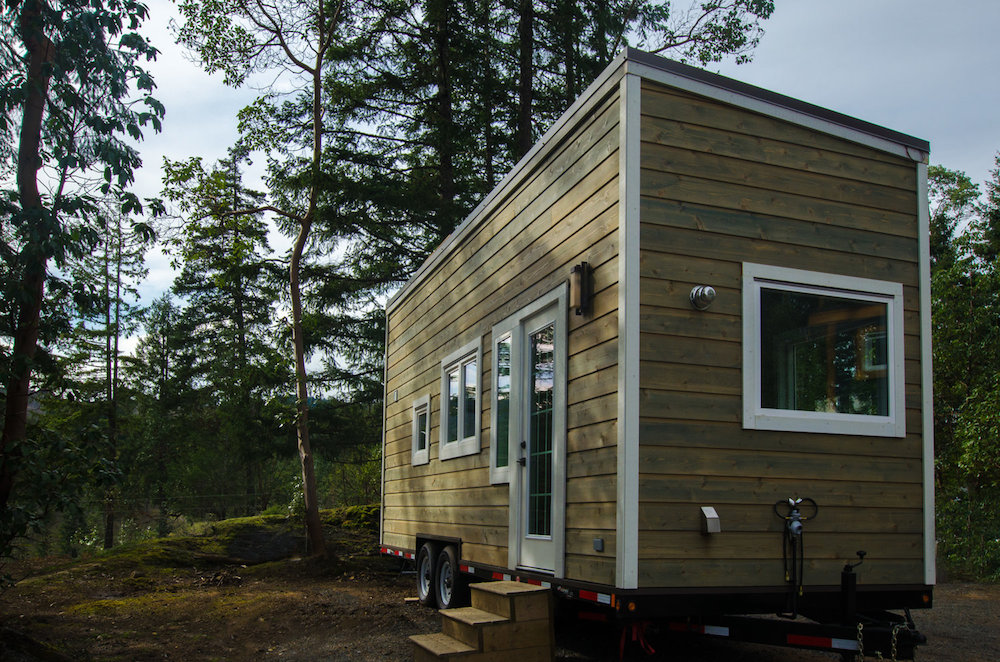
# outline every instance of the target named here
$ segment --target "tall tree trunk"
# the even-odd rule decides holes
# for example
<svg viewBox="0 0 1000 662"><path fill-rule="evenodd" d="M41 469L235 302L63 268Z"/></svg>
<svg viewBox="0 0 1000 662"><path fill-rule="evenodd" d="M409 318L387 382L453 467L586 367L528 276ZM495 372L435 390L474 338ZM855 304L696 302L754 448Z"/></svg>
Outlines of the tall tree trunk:
<svg viewBox="0 0 1000 662"><path fill-rule="evenodd" d="M577 43L580 37L578 33L575 11L575 3L563 1L561 5L561 16L559 28L562 36L562 42L561 47L565 64L564 107L568 108L575 100L578 94L578 83L579 73Z"/></svg>
<svg viewBox="0 0 1000 662"><path fill-rule="evenodd" d="M44 244L48 238L51 219L47 218L49 212L43 206L36 177L40 168L41 131L50 79L45 64L54 56L54 45L43 33L42 6L38 0L25 0L20 18L19 30L27 51L28 66L25 86L26 92L19 142L17 166L17 186L23 213L29 224L34 225L38 235L29 239L20 254L22 300L19 307L10 364L11 370L7 380L4 426L0 441L0 508L6 507L12 493L14 476L10 463L14 445L24 439L26 433L32 363L36 353L47 260Z"/></svg>
<svg viewBox="0 0 1000 662"><path fill-rule="evenodd" d="M534 48L534 10L532 0L521 0L519 8L518 36L519 46L519 65L517 135L515 150L517 158L524 156L531 148L533 143L532 134L532 89L534 74L533 68Z"/></svg>
<svg viewBox="0 0 1000 662"><path fill-rule="evenodd" d="M248 351L244 283L239 264L233 288L233 320L236 333L237 363L235 372L239 376L237 395L240 415L255 420L256 416L252 403L250 389L247 384ZM245 472L245 501L244 514L253 515L257 507L251 462L250 441L254 433L250 423L242 428L242 433L238 439L240 455L242 456ZM232 153L232 210L240 209L240 174L238 168L237 155ZM227 218L222 222L232 222L234 252L241 238L239 217Z"/></svg>
<svg viewBox="0 0 1000 662"><path fill-rule="evenodd" d="M317 207L322 143L322 74L324 54L328 44L326 19L322 3L318 11L316 60L311 73L313 81L313 98L312 113L313 145L309 205L305 215L299 219L300 229L291 255L289 277L292 312L292 329L296 379L297 413L296 421L297 439L302 471L306 527L311 553L315 556L326 556L326 547L319 513L313 456L309 439L308 416L308 389L302 321L302 309L300 283L300 266Z"/></svg>
<svg viewBox="0 0 1000 662"><path fill-rule="evenodd" d="M433 47L436 64L436 77L437 95L435 101L437 148L439 160L438 181L439 209L443 233L450 232L457 222L454 204L456 194L455 185L455 130L453 112L453 88L450 38L451 28L450 20L451 8L451 0L433 0L428 7L428 18L432 28Z"/></svg>
<svg viewBox="0 0 1000 662"><path fill-rule="evenodd" d="M120 232L120 221L113 234L109 226L106 238L104 261L105 279L103 296L104 296L105 331L106 409L110 455L113 461L117 455L116 424L116 413L114 403L114 372L113 343L112 338L113 332L111 287L112 283L110 271L113 250L112 237ZM104 549L111 549L114 544L115 514L114 487L108 487L105 492ZM120 280L120 268L115 273ZM120 293L115 286L115 298ZM120 253L118 253L116 263L120 262Z"/></svg>

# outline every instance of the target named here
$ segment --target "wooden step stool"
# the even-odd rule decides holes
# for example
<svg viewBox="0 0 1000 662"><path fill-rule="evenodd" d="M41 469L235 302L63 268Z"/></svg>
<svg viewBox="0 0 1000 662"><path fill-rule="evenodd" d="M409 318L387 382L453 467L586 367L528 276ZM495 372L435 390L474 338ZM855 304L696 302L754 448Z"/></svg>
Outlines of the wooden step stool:
<svg viewBox="0 0 1000 662"><path fill-rule="evenodd" d="M463 662L551 662L554 658L554 634L552 616L552 598L550 589L511 581L474 584L471 588L471 607L442 610L442 633L411 636L415 662L429 662L443 660L459 660Z"/></svg>

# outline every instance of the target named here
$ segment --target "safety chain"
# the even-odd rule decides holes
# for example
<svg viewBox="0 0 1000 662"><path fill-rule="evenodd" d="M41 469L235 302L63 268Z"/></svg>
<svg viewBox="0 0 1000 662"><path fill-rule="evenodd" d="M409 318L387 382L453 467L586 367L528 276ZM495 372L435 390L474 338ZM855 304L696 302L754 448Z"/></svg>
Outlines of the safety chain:
<svg viewBox="0 0 1000 662"><path fill-rule="evenodd" d="M903 629L909 627L904 623L898 623L893 627L891 639L891 661L896 662L897 658L897 643L898 633Z"/></svg>
<svg viewBox="0 0 1000 662"><path fill-rule="evenodd" d="M908 625L904 623L897 623L893 628L891 634L891 662L897 662L897 647L898 635L901 630L908 628ZM863 628L863 624L859 622L857 626L857 636L858 652L855 658L856 662L864 662ZM885 659L880 651L876 650L875 655L876 659L881 660Z"/></svg>

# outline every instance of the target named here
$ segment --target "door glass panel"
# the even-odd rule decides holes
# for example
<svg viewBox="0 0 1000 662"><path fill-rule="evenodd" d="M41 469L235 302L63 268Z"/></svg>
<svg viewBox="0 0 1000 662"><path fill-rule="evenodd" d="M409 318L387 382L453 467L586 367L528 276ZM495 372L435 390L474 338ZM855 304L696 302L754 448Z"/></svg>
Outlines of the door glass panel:
<svg viewBox="0 0 1000 662"><path fill-rule="evenodd" d="M528 535L551 536L552 504L552 458L554 429L553 424L554 344L554 324L550 324L530 336L530 365L529 441L528 518Z"/></svg>
<svg viewBox="0 0 1000 662"><path fill-rule="evenodd" d="M511 358L512 338L508 334L496 344L496 372L497 376L496 389L496 400L497 438L493 441L496 445L496 467L508 467L511 381Z"/></svg>

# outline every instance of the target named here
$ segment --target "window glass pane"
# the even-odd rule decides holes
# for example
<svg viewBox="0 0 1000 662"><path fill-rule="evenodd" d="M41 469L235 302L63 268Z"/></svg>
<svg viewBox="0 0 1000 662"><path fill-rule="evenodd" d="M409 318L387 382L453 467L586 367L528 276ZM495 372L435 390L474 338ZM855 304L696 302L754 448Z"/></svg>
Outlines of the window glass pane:
<svg viewBox="0 0 1000 662"><path fill-rule="evenodd" d="M766 408L821 412L889 416L889 403L887 327L888 306L884 303L765 288L761 287L761 405Z"/></svg>
<svg viewBox="0 0 1000 662"><path fill-rule="evenodd" d="M552 453L554 430L553 417L554 353L554 325L549 325L530 336L530 361L531 395L529 417L529 456L528 531L529 535L551 535L552 503Z"/></svg>
<svg viewBox="0 0 1000 662"><path fill-rule="evenodd" d="M417 416L417 451L424 450L427 448L427 432L428 414L425 408L419 412Z"/></svg>
<svg viewBox="0 0 1000 662"><path fill-rule="evenodd" d="M464 365L464 393L463 432L462 437L467 438L475 435L476 417L477 363L474 361Z"/></svg>
<svg viewBox="0 0 1000 662"><path fill-rule="evenodd" d="M496 467L508 467L511 381L511 349L512 345L511 336L508 335L497 343L496 352L496 409L495 413L496 421L497 438L493 442L496 446Z"/></svg>
<svg viewBox="0 0 1000 662"><path fill-rule="evenodd" d="M448 373L448 391L447 414L447 435L446 439L448 442L457 441L458 437L459 388L459 372L457 368Z"/></svg>

